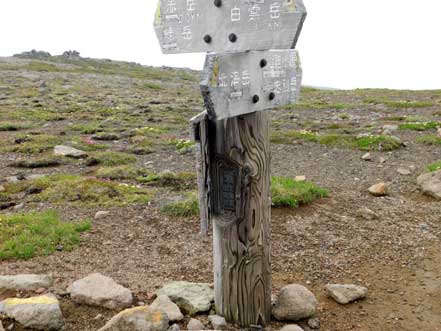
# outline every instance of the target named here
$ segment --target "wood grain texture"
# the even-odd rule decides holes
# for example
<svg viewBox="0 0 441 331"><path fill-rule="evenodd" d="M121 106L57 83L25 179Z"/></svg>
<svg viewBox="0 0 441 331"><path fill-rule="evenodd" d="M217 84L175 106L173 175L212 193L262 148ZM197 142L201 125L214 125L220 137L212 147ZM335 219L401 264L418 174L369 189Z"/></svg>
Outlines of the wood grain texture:
<svg viewBox="0 0 441 331"><path fill-rule="evenodd" d="M254 325L263 326L270 322L271 312L270 225L270 166L269 121L267 112L259 112L219 121L209 121L208 163L210 170L210 201L211 217L213 225L215 287L215 299L217 313L223 315L229 321L247 327ZM234 202L230 199L233 191ZM214 196L221 196L217 200Z"/></svg>
<svg viewBox="0 0 441 331"><path fill-rule="evenodd" d="M206 108L210 118L222 119L274 108L294 103L298 100L301 88L302 72L299 55L297 51L293 49L283 50L253 51L240 53L229 53L223 54L211 53L207 55L200 85ZM257 97L257 101L252 99Z"/></svg>
<svg viewBox="0 0 441 331"><path fill-rule="evenodd" d="M154 22L154 27L163 53L220 52L241 52L251 50L284 49L294 48L296 44L306 16L306 10L302 0L273 0L269 1L223 0L221 6L217 7L212 0L159 0ZM233 33L235 38L231 39Z"/></svg>

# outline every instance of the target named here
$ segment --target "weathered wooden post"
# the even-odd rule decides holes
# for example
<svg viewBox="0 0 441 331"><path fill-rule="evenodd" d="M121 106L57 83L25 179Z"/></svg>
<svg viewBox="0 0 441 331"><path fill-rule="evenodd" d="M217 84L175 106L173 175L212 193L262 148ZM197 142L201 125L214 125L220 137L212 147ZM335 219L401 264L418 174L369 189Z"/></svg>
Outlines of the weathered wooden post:
<svg viewBox="0 0 441 331"><path fill-rule="evenodd" d="M301 30L306 13L302 0L160 0L155 19L155 27L163 53L210 52L207 56L201 83L201 88L207 111L192 119L194 139L199 143L198 156L198 186L200 193L201 221L201 233L207 233L209 222L213 224L215 290L216 311L229 321L245 327L266 326L271 317L270 218L270 172L269 109L295 102L299 94L301 82L301 71L299 57L294 48Z"/></svg>

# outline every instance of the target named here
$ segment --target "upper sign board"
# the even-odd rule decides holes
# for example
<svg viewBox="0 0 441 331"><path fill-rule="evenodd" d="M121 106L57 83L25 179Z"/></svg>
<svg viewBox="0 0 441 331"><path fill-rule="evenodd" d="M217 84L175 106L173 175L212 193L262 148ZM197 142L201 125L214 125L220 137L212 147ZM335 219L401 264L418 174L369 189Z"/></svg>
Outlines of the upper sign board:
<svg viewBox="0 0 441 331"><path fill-rule="evenodd" d="M299 96L301 86L302 72L298 52L292 48L287 50L251 51L252 52L218 54L212 53L207 55L201 83L201 89L209 116L216 119L222 119L274 108L296 102Z"/></svg>
<svg viewBox="0 0 441 331"><path fill-rule="evenodd" d="M159 0L154 25L163 53L172 53L215 52L219 53L230 52L241 52L251 50L284 49L294 48L301 30L306 14L306 10L302 0Z"/></svg>

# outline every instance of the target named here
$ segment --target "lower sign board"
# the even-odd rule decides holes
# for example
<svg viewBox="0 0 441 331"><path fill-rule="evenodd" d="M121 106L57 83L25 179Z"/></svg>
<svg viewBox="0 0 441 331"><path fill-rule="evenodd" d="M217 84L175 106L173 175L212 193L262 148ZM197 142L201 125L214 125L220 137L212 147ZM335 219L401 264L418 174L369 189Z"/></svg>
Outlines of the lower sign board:
<svg viewBox="0 0 441 331"><path fill-rule="evenodd" d="M266 110L293 103L298 100L301 85L302 73L299 57L297 51L293 49L283 50L255 51L240 53L218 54L212 53L207 55L201 86L203 97L209 116L216 119L224 119L258 111Z"/></svg>

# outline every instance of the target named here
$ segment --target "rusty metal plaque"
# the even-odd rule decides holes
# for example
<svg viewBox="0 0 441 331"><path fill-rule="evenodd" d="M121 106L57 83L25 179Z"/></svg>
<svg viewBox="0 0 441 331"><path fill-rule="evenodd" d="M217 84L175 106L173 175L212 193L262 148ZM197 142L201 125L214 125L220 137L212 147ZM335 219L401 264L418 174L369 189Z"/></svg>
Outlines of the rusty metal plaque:
<svg viewBox="0 0 441 331"><path fill-rule="evenodd" d="M208 54L205 65L201 84L201 88L207 110L211 118L222 119L259 111L266 110L293 103L298 100L301 86L302 72L299 57L295 49L283 50L257 51L231 54Z"/></svg>
<svg viewBox="0 0 441 331"><path fill-rule="evenodd" d="M224 52L241 52L251 50L284 49L294 48L301 30L306 14L306 10L302 0L159 0L157 11L155 16L154 27L162 49L163 53Z"/></svg>

